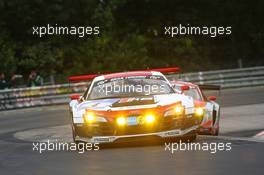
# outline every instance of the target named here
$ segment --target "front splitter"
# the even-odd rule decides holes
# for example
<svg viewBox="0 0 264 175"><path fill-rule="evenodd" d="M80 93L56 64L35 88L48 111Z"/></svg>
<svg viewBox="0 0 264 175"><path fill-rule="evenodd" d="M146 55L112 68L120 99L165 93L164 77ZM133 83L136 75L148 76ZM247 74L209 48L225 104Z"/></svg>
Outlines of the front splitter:
<svg viewBox="0 0 264 175"><path fill-rule="evenodd" d="M76 136L75 141L80 141L94 143L111 143L121 139L135 138L151 136L156 136L162 138L176 137L180 137L185 135L192 131L196 130L196 129L200 126L196 125L189 128L183 130L179 129L170 130L166 131L151 133L142 134L130 135L111 136L96 136L89 138L82 137Z"/></svg>

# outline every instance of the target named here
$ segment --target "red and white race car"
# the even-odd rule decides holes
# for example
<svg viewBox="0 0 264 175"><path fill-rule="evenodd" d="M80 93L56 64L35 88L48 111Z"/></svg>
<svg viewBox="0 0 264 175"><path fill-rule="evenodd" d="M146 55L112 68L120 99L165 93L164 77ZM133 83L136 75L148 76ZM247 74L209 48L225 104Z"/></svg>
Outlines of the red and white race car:
<svg viewBox="0 0 264 175"><path fill-rule="evenodd" d="M147 137L165 138L174 137L188 137L189 140L194 140L196 137L197 129L200 125L200 119L195 108L195 104L193 98L176 92L171 84L161 72L165 73L178 71L178 68L161 69L116 73L101 75L87 75L70 77L70 81L77 81L93 79L90 85L82 96L73 95L70 104L70 112L72 119L72 125L73 139L76 143L82 141L96 143L106 143L124 140L132 138Z"/></svg>
<svg viewBox="0 0 264 175"><path fill-rule="evenodd" d="M192 83L188 82L178 81L171 81L171 84L173 84L175 90L180 93L184 94L193 98L194 99L196 112L201 118L201 123L198 132L201 134L219 135L219 129L220 111L220 107L218 103L216 103L216 96L212 96L206 97L203 92L202 90L220 90L220 86L210 85L196 85Z"/></svg>

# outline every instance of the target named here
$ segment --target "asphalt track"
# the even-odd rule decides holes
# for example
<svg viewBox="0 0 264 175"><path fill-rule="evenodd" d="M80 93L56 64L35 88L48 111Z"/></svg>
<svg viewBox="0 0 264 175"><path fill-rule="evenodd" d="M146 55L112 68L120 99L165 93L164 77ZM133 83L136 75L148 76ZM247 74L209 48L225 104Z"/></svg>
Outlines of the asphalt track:
<svg viewBox="0 0 264 175"><path fill-rule="evenodd" d="M264 175L263 159L264 155L264 140L261 134L256 137L254 136L264 130L264 87L258 87L256 88L249 88L225 90L221 92L221 98L219 98L222 108L221 129L219 137L199 136L196 143L231 143L232 147L231 151L218 151L214 154L209 151L176 151L173 153L165 149L164 142L144 142L115 146L105 147L97 151L87 151L81 154L76 151L48 151L41 153L32 150L32 141L44 141L48 139L55 140L70 141L70 129L69 125L70 121L67 111L67 106L60 106L42 107L0 112L0 175L11 174L36 174L40 175L53 174L101 174L197 174L205 175L218 174L247 174L251 175L255 174Z"/></svg>

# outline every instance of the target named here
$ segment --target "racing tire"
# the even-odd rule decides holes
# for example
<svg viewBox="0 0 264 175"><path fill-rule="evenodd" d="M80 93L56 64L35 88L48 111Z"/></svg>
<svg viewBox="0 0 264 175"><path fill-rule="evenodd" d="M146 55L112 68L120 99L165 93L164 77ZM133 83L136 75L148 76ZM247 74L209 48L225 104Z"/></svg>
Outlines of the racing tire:
<svg viewBox="0 0 264 175"><path fill-rule="evenodd" d="M220 126L219 128L220 113L220 109L219 107L219 111L218 115L216 123L217 121L216 126L217 127L213 129L212 135L217 136L219 135L219 130Z"/></svg>
<svg viewBox="0 0 264 175"><path fill-rule="evenodd" d="M72 132L73 142L77 145L81 144L79 143L85 143L83 142L75 139L76 137L76 132L74 127L72 124ZM82 145L79 147L78 145L78 150L82 150L84 146Z"/></svg>
<svg viewBox="0 0 264 175"><path fill-rule="evenodd" d="M192 131L192 132L188 134L182 138L181 139L182 141L187 142L192 142L196 140L197 136L197 132L196 131Z"/></svg>
<svg viewBox="0 0 264 175"><path fill-rule="evenodd" d="M214 131L215 132L211 135L218 136L219 134L219 125Z"/></svg>
<svg viewBox="0 0 264 175"><path fill-rule="evenodd" d="M76 138L76 134L74 126L72 124L72 138L74 143L77 143L76 139L74 138Z"/></svg>
<svg viewBox="0 0 264 175"><path fill-rule="evenodd" d="M192 142L196 140L197 138L197 134L193 134L193 135L188 136L185 138L188 142Z"/></svg>

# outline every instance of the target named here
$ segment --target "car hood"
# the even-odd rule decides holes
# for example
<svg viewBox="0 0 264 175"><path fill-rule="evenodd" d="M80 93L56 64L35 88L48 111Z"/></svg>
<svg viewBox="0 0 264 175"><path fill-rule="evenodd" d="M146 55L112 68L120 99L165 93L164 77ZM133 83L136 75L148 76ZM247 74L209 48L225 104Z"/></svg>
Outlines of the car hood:
<svg viewBox="0 0 264 175"><path fill-rule="evenodd" d="M106 111L110 110L115 111L119 110L132 109L148 108L160 106L163 106L171 104L178 102L182 102L183 105L188 108L189 107L193 107L194 105L192 98L189 97L181 94L175 94L177 93L173 94L170 94L158 95L139 97L117 98L101 99L97 100L93 100L85 101L81 103L76 105L75 108L78 111L87 109L98 110Z"/></svg>

